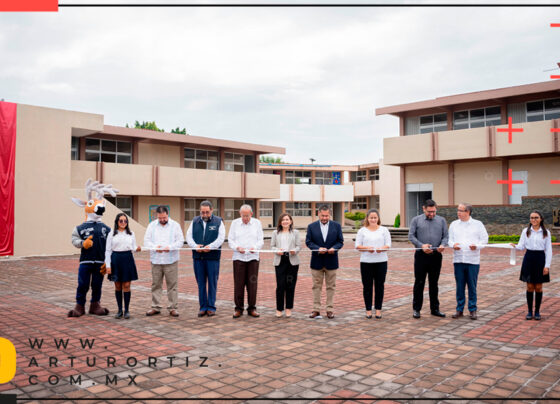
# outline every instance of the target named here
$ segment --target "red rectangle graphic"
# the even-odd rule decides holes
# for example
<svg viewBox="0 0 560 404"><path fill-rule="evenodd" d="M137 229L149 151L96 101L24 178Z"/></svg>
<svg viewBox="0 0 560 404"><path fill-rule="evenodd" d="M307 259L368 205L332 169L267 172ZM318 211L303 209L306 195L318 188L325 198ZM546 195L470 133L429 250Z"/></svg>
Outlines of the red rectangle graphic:
<svg viewBox="0 0 560 404"><path fill-rule="evenodd" d="M43 12L58 11L58 0L0 0L0 12Z"/></svg>

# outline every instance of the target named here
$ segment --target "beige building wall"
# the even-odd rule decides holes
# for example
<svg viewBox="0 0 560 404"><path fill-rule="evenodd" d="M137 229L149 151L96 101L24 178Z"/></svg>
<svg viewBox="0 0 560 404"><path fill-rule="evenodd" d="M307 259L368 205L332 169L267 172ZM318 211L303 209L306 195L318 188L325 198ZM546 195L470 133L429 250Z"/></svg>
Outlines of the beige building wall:
<svg viewBox="0 0 560 404"><path fill-rule="evenodd" d="M432 160L432 134L430 133L429 133L410 136L402 136L383 139L383 149L384 159L386 164L399 164L421 162L427 162Z"/></svg>
<svg viewBox="0 0 560 404"><path fill-rule="evenodd" d="M172 167L182 167L182 159L184 158L183 147L171 145L140 143L138 145L138 164Z"/></svg>
<svg viewBox="0 0 560 404"><path fill-rule="evenodd" d="M476 128L448 131L444 131L437 133L438 137L438 160L456 160L474 158L487 157L489 152L488 141L488 128L484 127L480 128Z"/></svg>
<svg viewBox="0 0 560 404"><path fill-rule="evenodd" d="M548 157L546 158L539 158L512 160L509 161L509 167L514 171L528 171L528 194L531 196L556 195L560 195L560 186L556 184L550 184L550 180L560 180L560 157Z"/></svg>
<svg viewBox="0 0 560 404"><path fill-rule="evenodd" d="M70 188L78 189L83 188L87 180L90 178L93 180L97 180L97 168L96 170L97 162L75 160L71 160L70 165L71 169L70 170L71 173L70 178Z"/></svg>
<svg viewBox="0 0 560 404"><path fill-rule="evenodd" d="M496 132L496 156L505 156L522 155L544 153L550 153L554 152L553 145L553 135L550 131L553 121L547 119L546 121L528 122L519 123L511 126L515 128L523 128L523 132L512 133L512 143L508 143L508 132ZM507 128L509 125L501 125L496 128Z"/></svg>
<svg viewBox="0 0 560 404"><path fill-rule="evenodd" d="M159 195L166 195L190 197L201 197L242 198L242 173L226 171L206 170L200 170L183 168L159 167Z"/></svg>
<svg viewBox="0 0 560 404"><path fill-rule="evenodd" d="M152 195L152 166L147 165L129 164L103 163L103 182L113 184L117 187L122 195Z"/></svg>
<svg viewBox="0 0 560 404"><path fill-rule="evenodd" d="M502 164L500 161L492 162L482 162L460 163L455 164L454 168L455 174L455 190L454 195L455 203L466 202L473 204L503 204L503 185L497 184L497 180L502 179ZM436 199L437 202L442 205L448 203L441 203Z"/></svg>
<svg viewBox="0 0 560 404"><path fill-rule="evenodd" d="M39 253L51 255L75 253L76 249L71 245L71 234L75 226L84 220L83 210L75 205L70 198L73 196L85 198L85 194L73 195L70 191L71 179L70 175L71 169L70 151L72 134L78 135L92 133L103 130L103 115L76 112L18 104L17 109L17 128L15 170L15 204L14 215L15 223L14 256L25 256Z"/></svg>
<svg viewBox="0 0 560 404"><path fill-rule="evenodd" d="M383 164L383 160L379 160L379 180L374 182L375 190L375 194L379 196L379 208L382 221L382 224L389 226L393 226L396 215L401 213L401 218L405 212L400 212L400 201L401 197L400 176L401 168L397 166L390 166Z"/></svg>
<svg viewBox="0 0 560 404"><path fill-rule="evenodd" d="M440 205L447 205L449 202L449 196L448 191L449 187L448 178L448 166L445 164L435 164L437 165L415 166L406 166L405 178L406 184L427 183L432 183L433 187L432 198ZM384 194L381 194L381 204L383 204Z"/></svg>

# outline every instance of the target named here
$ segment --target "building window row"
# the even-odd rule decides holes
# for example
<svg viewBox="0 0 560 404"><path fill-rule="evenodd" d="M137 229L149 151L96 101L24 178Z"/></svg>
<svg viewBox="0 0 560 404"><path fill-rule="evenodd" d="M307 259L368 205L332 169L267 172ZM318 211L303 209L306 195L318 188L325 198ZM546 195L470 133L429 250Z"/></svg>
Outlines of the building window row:
<svg viewBox="0 0 560 404"><path fill-rule="evenodd" d="M196 149L184 148L184 164L185 168L205 169L210 170L219 170L219 153L216 151Z"/></svg>
<svg viewBox="0 0 560 404"><path fill-rule="evenodd" d="M543 100L531 102L527 102L526 107L527 121L529 122L556 119L560 118L560 98L555 99Z"/></svg>
<svg viewBox="0 0 560 404"><path fill-rule="evenodd" d="M272 217L273 215L273 202L267 201L261 201L259 205L259 216L262 217Z"/></svg>
<svg viewBox="0 0 560 404"><path fill-rule="evenodd" d="M356 182L370 180L379 180L379 168L372 168L368 170L361 170L354 172L350 172L350 181L352 182ZM368 173L369 170L369 175Z"/></svg>
<svg viewBox="0 0 560 404"><path fill-rule="evenodd" d="M453 116L454 120L453 125L454 130L470 128L475 128L489 126L496 126L501 124L501 108L498 106L476 109L454 112Z"/></svg>
<svg viewBox="0 0 560 404"><path fill-rule="evenodd" d="M309 202L286 202L286 213L290 214L293 217L312 216L311 203Z"/></svg>
<svg viewBox="0 0 560 404"><path fill-rule="evenodd" d="M119 195L115 197L105 196L104 198L109 202L114 205L129 217L132 217L133 212L132 209L132 197L130 196L121 196Z"/></svg>
<svg viewBox="0 0 560 404"><path fill-rule="evenodd" d="M446 112L441 114L429 115L420 117L420 134L427 133L443 131L447 130L447 116Z"/></svg>
<svg viewBox="0 0 560 404"><path fill-rule="evenodd" d="M132 162L132 142L126 142L88 138L85 141L85 160L90 161L131 164Z"/></svg>
<svg viewBox="0 0 560 404"><path fill-rule="evenodd" d="M353 202L351 204L351 210L367 210L367 197L355 197Z"/></svg>

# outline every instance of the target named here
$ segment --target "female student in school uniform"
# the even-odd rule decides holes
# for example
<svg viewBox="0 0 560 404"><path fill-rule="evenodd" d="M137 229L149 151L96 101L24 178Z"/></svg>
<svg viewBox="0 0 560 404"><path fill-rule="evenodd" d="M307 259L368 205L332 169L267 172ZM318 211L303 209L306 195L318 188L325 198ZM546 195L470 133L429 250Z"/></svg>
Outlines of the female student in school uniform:
<svg viewBox="0 0 560 404"><path fill-rule="evenodd" d="M367 213L363 226L357 233L355 244L357 250L361 251L360 266L363 288L363 294L366 311L366 318L372 318L372 313L373 285L375 284L375 316L378 320L382 317L381 312L384 293L384 287L387 271L387 265L388 257L386 252L391 246L391 238L388 229L382 226L379 213L377 209L370 209Z"/></svg>
<svg viewBox="0 0 560 404"><path fill-rule="evenodd" d="M527 321L532 319L541 320L540 309L543 294L542 289L543 283L550 282L550 276L549 271L551 263L552 253L551 235L549 230L546 229L543 216L539 211L534 210L530 214L530 222L527 228L523 229L518 245L510 244L519 250L526 249L521 268L520 280L527 283L527 290L526 295L528 308ZM535 309L533 315L533 292L535 299Z"/></svg>
<svg viewBox="0 0 560 404"><path fill-rule="evenodd" d="M118 312L114 318L130 319L129 306L131 295L130 286L132 281L138 279L137 269L135 263L133 255L133 251L140 251L141 247L137 246L134 233L129 228L127 215L123 213L119 213L115 218L114 229L110 233L107 239L106 247L105 262L107 270L108 279L115 282L115 294L118 307ZM124 295L124 313L122 302Z"/></svg>

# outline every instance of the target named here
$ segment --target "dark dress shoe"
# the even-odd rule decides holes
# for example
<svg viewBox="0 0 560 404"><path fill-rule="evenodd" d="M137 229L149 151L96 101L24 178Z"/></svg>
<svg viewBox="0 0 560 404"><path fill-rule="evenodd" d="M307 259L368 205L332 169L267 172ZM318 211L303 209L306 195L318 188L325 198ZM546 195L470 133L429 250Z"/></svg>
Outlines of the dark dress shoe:
<svg viewBox="0 0 560 404"><path fill-rule="evenodd" d="M207 311L201 310L197 313L199 314L197 315L199 318L204 316L208 314Z"/></svg>
<svg viewBox="0 0 560 404"><path fill-rule="evenodd" d="M130 315L128 311L127 310L124 314L124 319L130 319Z"/></svg>
<svg viewBox="0 0 560 404"><path fill-rule="evenodd" d="M461 317L463 317L463 312L457 311L452 316L453 319L457 319Z"/></svg>
<svg viewBox="0 0 560 404"><path fill-rule="evenodd" d="M327 318L332 319L335 317L334 312L331 311L327 311Z"/></svg>
<svg viewBox="0 0 560 404"><path fill-rule="evenodd" d="M170 314L170 316L174 317L178 317L179 315L178 311L174 309L172 309L169 314Z"/></svg>
<svg viewBox="0 0 560 404"><path fill-rule="evenodd" d="M418 319L421 317L420 312L416 310L413 310L413 318Z"/></svg>
<svg viewBox="0 0 560 404"><path fill-rule="evenodd" d="M476 311L472 311L471 313L470 311L470 319L473 320L477 320L477 315Z"/></svg>
<svg viewBox="0 0 560 404"><path fill-rule="evenodd" d="M376 320L377 319L381 319L382 317L382 315L375 315Z"/></svg>
<svg viewBox="0 0 560 404"><path fill-rule="evenodd" d="M216 315L215 312L216 311L207 311L206 314L208 317L212 317Z"/></svg>
<svg viewBox="0 0 560 404"><path fill-rule="evenodd" d="M151 316L160 314L160 311L155 309L152 309L147 312L146 311L146 316Z"/></svg>
<svg viewBox="0 0 560 404"><path fill-rule="evenodd" d="M368 319L372 319L373 317L371 314L369 315L366 314L366 318Z"/></svg>
<svg viewBox="0 0 560 404"><path fill-rule="evenodd" d="M431 315L439 317L445 317L446 315L440 311L438 310L436 310L431 312Z"/></svg>
<svg viewBox="0 0 560 404"><path fill-rule="evenodd" d="M260 315L256 310L251 310L253 311L249 311L248 314L249 316L257 318L261 316Z"/></svg>
<svg viewBox="0 0 560 404"><path fill-rule="evenodd" d="M540 313L536 312L534 315L534 320L541 320L541 316Z"/></svg>
<svg viewBox="0 0 560 404"><path fill-rule="evenodd" d="M533 319L533 315L532 312L528 312L528 314L526 316L526 320L531 320Z"/></svg>
<svg viewBox="0 0 560 404"><path fill-rule="evenodd" d="M310 314L309 318L313 318L320 317L320 312L316 311L314 311Z"/></svg>
<svg viewBox="0 0 560 404"><path fill-rule="evenodd" d="M233 318L238 318L242 316L242 312L238 310L235 310L234 315L233 313Z"/></svg>
<svg viewBox="0 0 560 404"><path fill-rule="evenodd" d="M123 317L123 311L122 310L118 311L115 315L115 318L118 319Z"/></svg>

